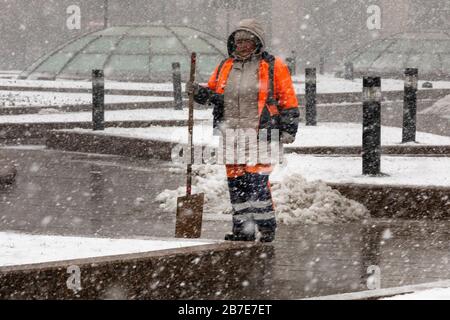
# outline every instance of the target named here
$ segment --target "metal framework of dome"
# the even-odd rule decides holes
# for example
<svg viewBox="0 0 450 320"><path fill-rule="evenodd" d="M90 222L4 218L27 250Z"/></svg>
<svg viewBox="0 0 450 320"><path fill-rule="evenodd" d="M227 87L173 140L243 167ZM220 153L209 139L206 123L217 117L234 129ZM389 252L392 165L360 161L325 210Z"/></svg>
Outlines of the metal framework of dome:
<svg viewBox="0 0 450 320"><path fill-rule="evenodd" d="M106 79L124 81L142 81L163 82L172 80L172 62L179 62L181 66L182 78L186 79L189 73L190 63L190 53L194 51L198 54L197 73L201 80L206 80L212 72L217 64L226 57L226 45L224 41L204 32L184 26L150 25L140 26L116 26L84 35L68 42L35 62L19 76L23 79L43 79L47 80L64 79L89 80L93 69L104 69Z"/></svg>
<svg viewBox="0 0 450 320"><path fill-rule="evenodd" d="M369 75L378 75L383 77L398 78L403 77L405 68L419 68L419 78L433 80L450 79L450 33L442 31L437 31L433 32L411 33L400 33L384 39L376 40L350 53L345 60L347 62L352 62L354 67L354 72L356 76Z"/></svg>

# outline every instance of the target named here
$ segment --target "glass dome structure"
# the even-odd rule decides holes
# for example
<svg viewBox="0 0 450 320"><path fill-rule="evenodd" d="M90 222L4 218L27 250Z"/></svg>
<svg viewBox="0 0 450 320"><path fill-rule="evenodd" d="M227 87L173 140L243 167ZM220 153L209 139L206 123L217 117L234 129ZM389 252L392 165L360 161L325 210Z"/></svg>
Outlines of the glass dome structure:
<svg viewBox="0 0 450 320"><path fill-rule="evenodd" d="M148 25L146 26L116 26L88 34L72 40L36 61L18 77L22 79L39 79L52 80L59 79L90 80L93 69L103 69L105 73L105 78L110 80L127 81L163 82L172 81L172 62L180 62L182 75L185 81L189 74L191 52L196 51L198 56L197 69L197 75L202 81L207 80L217 64L227 56L225 42L204 32L184 26Z"/></svg>
<svg viewBox="0 0 450 320"><path fill-rule="evenodd" d="M442 31L436 32L414 33L403 33L394 35L388 38L374 41L352 52L345 58L345 62L353 62L355 76L370 75L378 75L383 77L398 78L403 78L405 68L419 68L419 78L433 80L450 79L450 33Z"/></svg>

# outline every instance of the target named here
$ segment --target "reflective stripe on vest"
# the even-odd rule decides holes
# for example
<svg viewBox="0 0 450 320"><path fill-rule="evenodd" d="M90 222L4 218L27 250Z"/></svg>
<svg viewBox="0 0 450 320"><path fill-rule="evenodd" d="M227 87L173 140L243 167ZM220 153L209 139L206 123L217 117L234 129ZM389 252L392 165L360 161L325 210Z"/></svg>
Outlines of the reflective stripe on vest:
<svg viewBox="0 0 450 320"><path fill-rule="evenodd" d="M219 94L223 94L224 92L229 75L233 66L233 59L229 58L223 63L222 67L217 67L213 76L208 83L208 87L212 90ZM268 95L269 89L269 63L262 58L260 62L259 73L259 84L258 107L258 114L261 115L263 109L266 103ZM268 108L271 115L275 115L279 114L278 109L276 105L269 105Z"/></svg>

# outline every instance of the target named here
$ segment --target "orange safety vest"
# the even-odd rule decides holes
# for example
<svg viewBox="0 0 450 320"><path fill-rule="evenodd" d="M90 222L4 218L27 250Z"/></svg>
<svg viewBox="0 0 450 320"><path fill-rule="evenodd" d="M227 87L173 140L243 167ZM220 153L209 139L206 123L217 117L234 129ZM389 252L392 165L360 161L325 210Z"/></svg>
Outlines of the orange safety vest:
<svg viewBox="0 0 450 320"><path fill-rule="evenodd" d="M284 63L281 58L275 57L274 67L273 96L276 102L277 103L267 103L268 110L271 116L279 115L280 111L294 108L298 108L298 102L288 68ZM228 78L234 62L233 58L229 58L217 67L208 82L209 89L219 94L223 94L227 83ZM269 64L265 59L261 59L259 70L259 84L258 107L258 114L261 116L269 96Z"/></svg>

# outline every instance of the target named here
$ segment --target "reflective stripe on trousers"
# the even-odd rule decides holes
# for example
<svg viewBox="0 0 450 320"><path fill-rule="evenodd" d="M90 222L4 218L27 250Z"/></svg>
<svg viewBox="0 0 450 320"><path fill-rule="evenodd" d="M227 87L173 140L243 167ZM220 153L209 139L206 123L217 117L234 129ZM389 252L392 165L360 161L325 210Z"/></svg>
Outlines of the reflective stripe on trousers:
<svg viewBox="0 0 450 320"><path fill-rule="evenodd" d="M253 220L259 226L263 225L274 229L276 225L274 207L270 187L269 179L270 167L264 166L262 174L250 172L254 169L254 167L247 171L247 166L227 166L228 183L231 203L233 208L233 224L239 225Z"/></svg>

